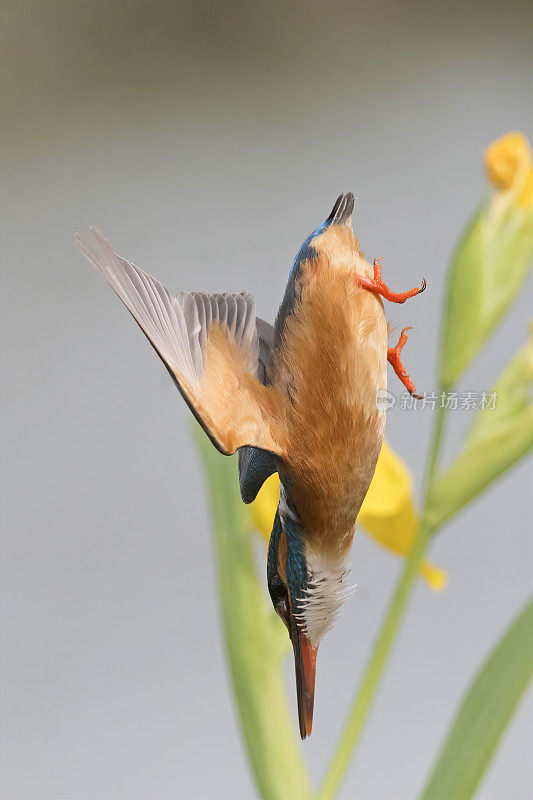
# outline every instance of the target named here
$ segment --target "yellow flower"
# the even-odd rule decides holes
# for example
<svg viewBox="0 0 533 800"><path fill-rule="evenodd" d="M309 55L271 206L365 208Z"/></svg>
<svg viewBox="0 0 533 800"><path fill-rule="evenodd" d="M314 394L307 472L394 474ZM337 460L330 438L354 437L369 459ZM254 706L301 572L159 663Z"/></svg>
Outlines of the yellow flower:
<svg viewBox="0 0 533 800"><path fill-rule="evenodd" d="M383 547L399 555L406 556L411 550L418 528L418 519L414 508L411 477L405 465L386 443L384 444L377 463L375 474L358 516L357 523ZM279 496L279 480L277 472L267 480L255 500L251 505L253 524L263 535L268 543ZM446 573L424 560L421 569L421 574L433 590L442 590L446 584Z"/></svg>
<svg viewBox="0 0 533 800"><path fill-rule="evenodd" d="M255 528L262 534L268 544L272 530L274 518L278 503L279 497L279 478L276 472L265 481L256 498L251 505L252 520Z"/></svg>
<svg viewBox="0 0 533 800"><path fill-rule="evenodd" d="M522 207L533 207L533 167L531 147L525 135L519 132L511 132L494 141L485 151L485 166L488 178L498 191L514 193L518 205Z"/></svg>
<svg viewBox="0 0 533 800"><path fill-rule="evenodd" d="M358 516L357 522L362 528L385 548L399 555L407 556L412 548L418 528L418 520L413 501L412 478L405 464L386 443L384 443L377 464L375 474ZM433 590L441 590L446 587L446 573L434 566L429 561L424 561L421 567L421 574Z"/></svg>

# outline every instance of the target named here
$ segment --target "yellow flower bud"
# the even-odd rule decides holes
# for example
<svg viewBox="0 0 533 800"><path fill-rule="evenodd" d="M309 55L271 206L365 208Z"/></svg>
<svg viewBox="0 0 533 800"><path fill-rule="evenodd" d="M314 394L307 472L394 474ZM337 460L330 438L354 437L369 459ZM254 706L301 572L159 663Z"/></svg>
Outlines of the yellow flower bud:
<svg viewBox="0 0 533 800"><path fill-rule="evenodd" d="M500 192L512 191L516 194L518 206L533 206L533 173L531 148L526 137L521 132L511 132L494 141L485 151L485 166L488 179Z"/></svg>
<svg viewBox="0 0 533 800"><path fill-rule="evenodd" d="M440 380L443 391L452 389L486 342L522 288L533 253L533 169L531 148L525 136L517 131L505 135L491 144L485 152L485 166L487 175L494 188L488 201L485 197L466 227L453 255L449 272L441 357Z"/></svg>

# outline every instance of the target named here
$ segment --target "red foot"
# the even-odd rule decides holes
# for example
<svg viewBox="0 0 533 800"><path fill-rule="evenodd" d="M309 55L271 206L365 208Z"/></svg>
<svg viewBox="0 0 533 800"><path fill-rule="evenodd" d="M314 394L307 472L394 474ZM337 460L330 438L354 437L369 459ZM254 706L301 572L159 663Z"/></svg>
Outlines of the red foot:
<svg viewBox="0 0 533 800"><path fill-rule="evenodd" d="M410 394L419 399L423 398L415 392L415 387L405 369L400 359L400 355L403 347L407 341L408 337L406 332L411 329L411 327L407 327L402 330L398 343L394 348L387 347L387 359L392 366L397 376Z"/></svg>
<svg viewBox="0 0 533 800"><path fill-rule="evenodd" d="M423 279L420 287L401 293L394 293L384 284L381 278L381 258L376 258L373 263L374 271L374 278L370 279L357 274L357 281L360 286L374 293L382 296L389 301L401 304L410 298L425 290L427 282Z"/></svg>

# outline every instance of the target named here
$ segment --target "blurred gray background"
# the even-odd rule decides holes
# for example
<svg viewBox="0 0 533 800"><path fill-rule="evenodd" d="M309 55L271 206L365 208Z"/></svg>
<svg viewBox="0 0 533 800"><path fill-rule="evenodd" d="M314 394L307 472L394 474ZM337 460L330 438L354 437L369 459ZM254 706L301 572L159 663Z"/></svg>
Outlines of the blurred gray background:
<svg viewBox="0 0 533 800"><path fill-rule="evenodd" d="M262 316L273 320L292 259L302 239L326 216L338 192L351 189L358 195L354 223L368 257L383 256L384 274L393 288L409 288L426 275L429 289L420 301L387 309L396 326L414 324L405 359L421 390L434 389L439 316L448 257L458 234L484 190L482 148L509 129L529 129L530 13L528 2L206 3L2 0L3 187L2 438L2 798L123 800L256 797L235 720L224 663L204 480L190 434L190 416L144 339L108 287L72 248L72 233L97 223L119 251L176 289L252 290ZM531 467L522 463L438 536L431 559L449 572L449 588L438 596L419 583L371 719L340 796L357 800L405 800L419 792L465 687L484 656L528 596L532 578ZM359 532L354 545L353 572L359 590L320 649L314 732L303 751L314 780L322 775L401 565ZM526 701L512 722L479 793L486 800L531 799L532 705ZM527 336L529 299L525 292L460 388L486 390ZM386 434L420 482L432 411L391 411ZM458 411L452 415L446 458L457 448L470 414ZM292 665L286 661L287 692L295 715Z"/></svg>

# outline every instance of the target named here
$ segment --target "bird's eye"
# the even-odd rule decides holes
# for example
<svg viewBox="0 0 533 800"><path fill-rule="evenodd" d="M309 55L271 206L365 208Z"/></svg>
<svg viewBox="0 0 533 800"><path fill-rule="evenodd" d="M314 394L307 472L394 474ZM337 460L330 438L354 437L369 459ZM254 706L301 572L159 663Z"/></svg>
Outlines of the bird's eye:
<svg viewBox="0 0 533 800"><path fill-rule="evenodd" d="M289 615L288 592L287 588L278 575L274 575L268 582L268 587L272 602L275 610L286 626L289 631Z"/></svg>
<svg viewBox="0 0 533 800"><path fill-rule="evenodd" d="M275 607L286 600L287 596L287 588L278 575L274 575L268 583L268 587L272 602Z"/></svg>

